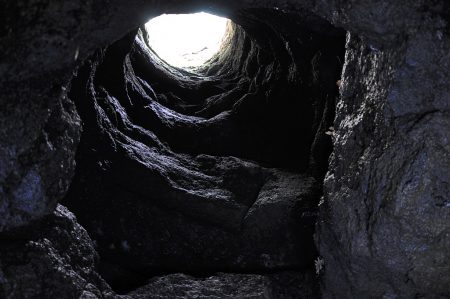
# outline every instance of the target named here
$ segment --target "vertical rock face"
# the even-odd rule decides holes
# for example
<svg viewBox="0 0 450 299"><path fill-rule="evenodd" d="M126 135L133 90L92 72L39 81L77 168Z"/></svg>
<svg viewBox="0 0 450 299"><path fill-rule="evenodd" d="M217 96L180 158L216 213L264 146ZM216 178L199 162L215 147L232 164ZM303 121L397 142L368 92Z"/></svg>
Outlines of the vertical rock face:
<svg viewBox="0 0 450 299"><path fill-rule="evenodd" d="M450 207L449 196L450 10L447 1L404 0L256 1L119 1L1 1L0 6L0 298L107 298L116 296L96 272L94 243L67 209L57 204L72 183L71 194L67 200L99 244L104 259L120 257L137 266L144 260L147 264L180 265L184 251L192 258L183 266L206 265L209 258L222 265L271 267L312 261L314 251L311 236L317 208L313 204L320 194L321 177L328 167L315 236L319 255L317 262L324 298L450 298ZM220 76L220 80L200 80L180 71L171 72L163 63L145 64L149 58L134 41L134 34L119 49L122 55L109 55L104 50L80 68L69 98L67 94L74 69L97 49L110 45L151 17L164 12L189 12L202 8L227 15L242 27L234 33L240 43L234 43L203 72L210 76ZM219 274L205 278L173 275L152 280L129 297L144 298L156 289L164 296L232 295L274 298L295 295L273 291L273 276ZM319 20L311 12L348 31L345 60L332 136L335 147L328 166L326 158L332 147L326 134L334 116L334 86L340 65L336 62L333 38L341 38L329 24ZM82 123L86 124L79 150L78 169L74 183L75 155ZM106 262L103 271L121 279L124 271ZM223 285L246 281L249 288L237 287L238 293ZM299 285L306 281L283 276L282 280ZM144 247L139 241L139 235L147 239ZM165 254L179 259L158 259ZM204 293L213 285L216 293ZM308 288L302 294L315 294ZM307 102L291 101L303 97Z"/></svg>
<svg viewBox="0 0 450 299"><path fill-rule="evenodd" d="M409 298L417 297L436 298L449 296L450 279L450 213L449 190L450 148L448 134L450 127L449 107L450 103L450 77L448 72L450 65L450 39L438 17L422 25L421 29L406 40L399 41L390 47L376 49L353 34L348 35L346 47L346 60L342 76L341 98L337 106L335 124L334 149L325 181L324 199L321 206L317 233L319 250L324 259L323 282L325 298L364 298L368 297Z"/></svg>
<svg viewBox="0 0 450 299"><path fill-rule="evenodd" d="M27 92L31 90L33 95L40 90L29 87L22 88L20 84L15 86L7 86L1 100L9 99L3 106L1 113L6 115L1 119L2 123L1 130L2 141L0 151L0 180L2 184L0 188L0 232L13 228L27 225L30 221L37 220L49 213L55 208L58 200L62 198L71 182L75 166L75 151L80 135L80 120L72 102L67 99L65 91L59 88L55 91L39 91L49 93L57 99L54 104L44 103L39 101L28 104L22 103L23 108L14 107L18 104L13 98L17 97L22 101L26 101L21 97L28 97ZM35 110L41 111L41 115L34 117ZM15 97L9 98L9 92L13 93ZM39 131L33 131L38 127Z"/></svg>
<svg viewBox="0 0 450 299"><path fill-rule="evenodd" d="M75 165L74 160L75 152L79 139L80 122L72 103L66 99L66 86L69 81L77 60L83 56L82 52L88 48L85 43L78 43L80 31L90 26L86 20L80 22L79 16L89 16L97 10L93 7L67 3L51 4L47 1L3 1L0 5L1 16L0 31L0 50L2 57L0 68L0 87L2 91L0 102L0 232L26 225L31 221L39 219L52 212L70 184Z"/></svg>

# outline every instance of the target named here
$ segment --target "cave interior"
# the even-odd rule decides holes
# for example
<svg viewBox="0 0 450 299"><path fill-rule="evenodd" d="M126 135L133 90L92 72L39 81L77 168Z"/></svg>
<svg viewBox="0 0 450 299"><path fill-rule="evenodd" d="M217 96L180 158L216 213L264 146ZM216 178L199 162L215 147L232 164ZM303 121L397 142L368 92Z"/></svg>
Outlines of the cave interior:
<svg viewBox="0 0 450 299"><path fill-rule="evenodd" d="M331 136L326 134L333 122L339 80L344 57L345 31L334 27L319 17L310 16L303 18L277 10L255 9L240 12L228 26L222 47L211 60L199 67L191 69L177 68L166 63L150 48L145 25L131 32L105 49L99 50L78 70L72 80L68 97L74 102L83 123L83 131L76 155L76 173L63 204L71 210L96 243L100 257L99 272L116 291L131 291L135 284L155 275L180 272L200 276L221 272L258 274L288 271L297 271L314 277L314 261L317 257L313 236L321 187L331 151Z"/></svg>
<svg viewBox="0 0 450 299"><path fill-rule="evenodd" d="M8 2L1 4L0 49L6 54L0 69L2 75L0 173L0 298L448 298L450 287L450 203L449 164L450 48L449 5L442 1L403 1L371 3L354 0L315 4L292 1L242 1L241 5L209 1L185 1L139 6L139 1L92 4L77 3L59 7L45 0L40 3ZM202 66L184 68L168 64L151 48L145 23L158 15L205 12L230 19L219 51ZM37 26L20 32L24 24ZM19 51L25 42L31 51Z"/></svg>

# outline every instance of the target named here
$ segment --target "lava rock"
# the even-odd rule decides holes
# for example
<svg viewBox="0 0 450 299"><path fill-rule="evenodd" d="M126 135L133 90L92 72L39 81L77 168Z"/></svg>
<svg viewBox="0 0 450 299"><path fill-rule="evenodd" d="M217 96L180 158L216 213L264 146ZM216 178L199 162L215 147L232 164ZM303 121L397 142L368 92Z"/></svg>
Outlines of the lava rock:
<svg viewBox="0 0 450 299"><path fill-rule="evenodd" d="M97 243L102 257L102 274L115 287L126 279L124 275L138 276L143 273L187 271L245 271L311 267L315 256L312 238L318 200L320 196L320 183L308 174L298 174L300 169L306 171L315 130L324 116L324 111L333 101L324 101L337 90L332 73L321 76L329 70L337 71L339 65L323 63L315 57L314 91L302 86L305 98L281 99L299 91L296 76L312 80L308 67L302 72L289 69L310 64L309 57L332 42L325 42L319 33L308 32L312 40L298 66L293 62L268 63L257 70L257 81L246 77L243 69L230 67L229 72L224 72L225 65L214 74L204 75L186 72L169 66L160 60L145 44L145 33L140 30L128 35L111 46L98 52L79 71L72 83L71 95L83 120L84 129L77 155L77 173L64 203L72 209ZM253 48L241 56L248 66L256 56L270 55L248 37L239 26L229 53L249 42ZM289 123L294 125L296 118L286 111L301 115L300 126L305 127L301 138L283 139L299 150L281 153L290 146L278 142L279 135L294 134ZM274 168L279 161L288 162L293 157L302 160L301 167L295 162L291 165L298 173ZM293 76L292 80L275 87L266 83L285 74ZM260 148L270 154L272 165L256 154ZM340 53L337 47L323 51L322 59ZM292 53L284 48L278 49L286 60L293 60ZM333 41L341 38L338 32L326 36ZM222 93L231 88L237 88L236 94ZM307 98L309 93L317 95L317 102ZM327 84L329 88L315 94L318 88ZM266 130L269 124L276 124L276 129ZM274 32L274 45L281 42ZM307 32L303 23L297 27ZM315 110L316 118L307 115ZM320 159L327 159L325 150ZM233 77L245 78L236 82ZM215 109L221 113L209 114ZM245 160L249 155L254 161Z"/></svg>
<svg viewBox="0 0 450 299"><path fill-rule="evenodd" d="M182 274L175 274L154 278L149 281L147 285L128 294L132 298L138 299L155 298L259 298L263 299L276 298L317 298L316 288L310 273L306 274L301 274L293 272L283 272L279 273L262 275L248 274L219 273L213 276L202 278L198 278Z"/></svg>
<svg viewBox="0 0 450 299"><path fill-rule="evenodd" d="M63 206L58 205L54 213L48 216L32 227L25 230L26 234L14 234L14 238L1 238L0 243L0 298L113 298L115 294L97 273L95 269L98 257L93 243L84 229L77 223L74 215Z"/></svg>
<svg viewBox="0 0 450 299"><path fill-rule="evenodd" d="M75 150L80 137L80 120L72 101L68 100L64 89L51 94L59 99L55 104L49 107L40 117L44 118L43 125L39 124L40 120L29 117L17 118L16 122L1 126L2 135L14 133L17 129L10 126L21 127L16 136L2 139L0 150L0 214L0 232L28 225L31 221L38 220L47 214L51 214L57 203L63 196L71 182L75 167ZM25 128L39 126L41 130L29 138L24 137L29 131ZM26 115L28 109L38 109L33 105L29 106L24 103L24 108L19 110ZM13 108L8 104L5 110L1 110L6 112ZM40 157L39 161L35 161L36 157ZM57 172L60 176L54 176ZM7 121L4 117L2 121Z"/></svg>
<svg viewBox="0 0 450 299"><path fill-rule="evenodd" d="M346 60L341 90L342 98L338 105L338 115L335 121L333 137L335 146L325 184L324 196L317 231L318 246L324 262L323 291L326 298L342 297L351 298L377 297L404 298L422 297L431 298L444 298L449 296L450 274L450 240L449 169L450 145L445 132L450 130L449 103L449 83L444 87L443 82L450 82L447 71L450 66L448 52L450 41L421 32L407 42L396 47L379 51L370 50L370 46L354 35L348 36ZM417 48L428 48L426 54ZM426 88L426 95L421 91Z"/></svg>
<svg viewBox="0 0 450 299"><path fill-rule="evenodd" d="M151 157L155 161L174 161L171 168L190 171L203 164L193 160L198 154L241 157L236 165L244 165L248 159L303 171L308 168L319 181L326 168L331 139L334 143L317 230L317 243L322 257L316 265L322 265L323 294L325 298L404 297L449 297L448 160L449 51L448 23L450 12L448 1L403 0L255 1L119 1L30 1L0 1L0 91L0 234L20 228L32 231L29 224L51 213L71 182L80 127L79 119L65 95L74 70L98 48L110 45L151 17L164 13L190 12L204 9L230 17L243 29L235 31L236 42L227 49L231 63L225 64L218 58L208 74L221 74L220 80L200 80L178 70L175 80L165 72L149 71L161 79L147 81L136 65L141 54L112 60L109 85L99 76L92 76L81 69L78 75L93 81L73 87L81 94L87 88L95 97L72 96L87 101L86 109L77 104L82 120L87 123L80 147L78 176L71 188L80 190L70 200L81 206L101 198L110 190L100 188L110 179L110 165L121 166L114 157L117 143L120 156L130 158L143 169L155 171L149 177L161 185L178 187L172 198L189 194L182 188L190 184L183 175L176 177L175 185L139 158ZM316 50L326 50L328 45L313 48L306 56L302 50L311 40L311 31L336 33L328 23L319 21L314 13L350 32L334 125L331 129L334 109L333 91L321 98L320 72L322 57ZM314 102L294 109L289 105L263 106L271 97L277 104L295 97L284 96L286 80L309 88L293 90ZM264 117L246 132L251 139L233 137L266 107L268 116L288 110L290 116L281 122L266 122ZM248 205L242 196L227 202L228 211L214 225L234 216L227 224L229 230ZM220 176L201 177L202 190L214 190L215 194L245 194L243 190L232 191L217 182ZM279 127L301 118L306 130L280 134ZM9 277L2 269L0 277L1 284L12 290L16 280L23 285L19 275ZM191 138L199 127L210 136L196 146ZM251 174L251 192L266 182L259 174ZM246 143L256 145L254 150L239 151L235 144ZM21 259L13 254L8 259L2 249L2 265ZM139 102L144 94L153 98L152 105L146 108L148 101ZM163 210L181 213L174 208L176 200ZM306 23L308 30L298 30L297 22ZM196 98L197 87L208 97ZM211 212L200 219L214 222ZM196 194L190 200L197 202L203 197ZM121 213L110 217L120 223ZM153 158L148 148L159 149ZM37 284L27 288L32 296ZM90 122L98 116L102 125ZM56 242L41 246L50 250ZM79 173L92 170L89 177ZM284 137L301 140L298 144ZM197 126L198 118L203 119L201 126ZM123 193L131 191L117 186ZM208 187L222 186L219 191ZM129 96L138 93L131 102ZM272 141L268 147L263 141Z"/></svg>

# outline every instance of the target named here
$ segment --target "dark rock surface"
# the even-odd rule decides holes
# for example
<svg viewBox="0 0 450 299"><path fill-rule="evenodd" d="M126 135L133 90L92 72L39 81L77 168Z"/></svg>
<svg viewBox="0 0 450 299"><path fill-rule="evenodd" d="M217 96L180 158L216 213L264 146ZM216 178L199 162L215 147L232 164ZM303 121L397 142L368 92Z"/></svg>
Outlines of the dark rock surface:
<svg viewBox="0 0 450 299"><path fill-rule="evenodd" d="M334 149L325 183L325 192L317 233L319 250L324 259L324 297L350 298L384 297L389 298L444 298L450 296L450 187L449 183L450 155L449 133L450 123L449 111L450 99L450 40L442 21L437 15L433 15L413 34L385 48L375 49L354 34L348 36L346 48L346 59L342 77L341 98L337 106L334 139Z"/></svg>
<svg viewBox="0 0 450 299"><path fill-rule="evenodd" d="M315 238L321 258L317 259L324 298L450 298L449 152L448 135L449 128L450 10L448 1L404 0L250 1L123 1L115 0L81 1L0 1L0 296L10 298L67 298L116 296L95 272L93 242L62 206L53 211L72 183L68 199L95 239L105 238L99 250L104 258L101 273L114 272L109 279L145 281L146 275L118 266L113 259L140 261L144 251L134 257L131 253L139 246L122 237L146 233L145 225L156 225L147 240L158 237L151 250L161 255L172 239L162 228L196 227L186 247L193 252L192 239L196 232L204 237L203 249L218 230L225 248L230 252L240 234L246 233L270 251L270 261L280 266L280 259L300 266L300 261L311 263L313 248L311 234L316 207L302 204L317 202L323 174L328 170ZM204 9L230 17L236 24L230 45L204 72L210 76L205 80L157 62L134 41L134 33L121 38L151 17L164 12L186 12ZM343 62L344 68L332 134L335 149L328 166L331 138L325 135L334 118L335 81ZM345 62L335 58L342 35L312 12L349 31ZM280 253L294 251L307 248L307 257L301 255L277 258ZM80 136L81 122L85 126L77 157L77 174L74 183L75 153ZM68 98L67 94L74 69L83 63ZM246 255L247 266L267 265L250 255ZM294 232L296 225L305 229L298 235L277 234L277 229ZM111 222L105 226L91 221L98 215ZM251 215L255 220L248 231L242 228ZM119 255L106 255L110 244ZM221 264L233 265L232 258L222 258ZM104 233L117 232L108 243ZM278 248L277 243L292 244L292 248ZM281 215L291 215L283 221L273 223ZM154 65L141 62L150 56ZM76 113L72 100L79 99ZM177 220L167 224L156 219ZM286 200L280 193L290 190ZM180 280L196 280L179 275ZM306 193L315 197L305 201ZM160 279L162 286L170 277ZM114 47L104 48L121 39ZM167 267L171 260L160 261Z"/></svg>
<svg viewBox="0 0 450 299"><path fill-rule="evenodd" d="M300 21L297 26L311 42L304 46L293 42L291 47L303 52L295 56L283 46L277 61L262 45L280 46L279 36L254 41L240 26L234 24L230 29L230 43L221 56L197 74L175 69L162 62L145 44L145 31L134 32L96 55L81 68L72 83L70 98L74 100L83 122L83 134L77 154L77 172L65 202L79 217L80 221L98 244L102 260L101 269L105 278L116 287L129 279L124 276L172 271L255 271L291 268L311 267L315 256L312 236L321 185L311 175L324 176L318 167L306 175L310 161L324 163L330 139L314 140L315 147L322 147L321 153L312 145L316 133L324 135L327 119L331 122L339 68L337 55L342 54L338 41L343 37L340 31L311 32ZM307 86L298 85L299 80L310 82ZM290 76L292 81L281 80L282 76ZM240 56L233 53L246 47ZM273 166L291 168L290 172Z"/></svg>
<svg viewBox="0 0 450 299"><path fill-rule="evenodd" d="M29 230L23 235L14 234L14 239L1 238L0 243L0 298L111 298L116 295L95 271L95 264L98 258L94 245L87 233L76 221L76 217L62 205L58 205L54 213L34 225L33 229Z"/></svg>
<svg viewBox="0 0 450 299"><path fill-rule="evenodd" d="M154 278L146 285L128 294L132 298L139 299L162 298L247 298L258 299L281 298L313 298L317 296L317 290L309 287L314 279L312 273L301 274L293 272L283 272L281 273L261 275L253 274L237 274L219 273L215 275L204 278L197 278L181 274L175 274Z"/></svg>
<svg viewBox="0 0 450 299"><path fill-rule="evenodd" d="M196 278L182 274L174 274L153 278L147 282L141 282L144 286L126 295L119 295L114 292L96 271L98 257L93 244L87 233L76 221L75 216L62 205L58 205L54 213L35 223L33 229L24 231L15 231L14 239L5 237L0 240L0 298L100 298L121 299L164 298L312 298L316 296L318 290L312 273L284 272L269 274L233 274L221 273L205 278Z"/></svg>
<svg viewBox="0 0 450 299"><path fill-rule="evenodd" d="M4 113L15 120L9 122L0 116L2 122L0 125L2 133L18 135L7 137L3 135L1 139L0 158L0 181L6 182L0 186L0 232L25 225L34 220L38 220L45 215L52 212L58 201L64 194L71 182L75 166L75 151L80 135L80 120L72 102L67 99L65 90L59 89L51 94L59 99L55 103L45 109L44 115L40 115L44 120L40 131L33 136L25 137L21 134L30 134L37 121L27 110L33 111L37 109L34 103L30 105L23 103L24 110L17 108L16 113L25 113L24 117L19 117L11 111L17 103L8 102L3 105L0 113ZM14 92L22 91L22 87L16 86ZM60 176L54 176L57 172ZM1 99L5 99L4 94ZM33 161L38 157L38 161Z"/></svg>
<svg viewBox="0 0 450 299"><path fill-rule="evenodd" d="M30 221L41 218L52 211L67 189L73 174L74 164L74 156L80 128L76 114L64 98L74 69L96 49L108 45L151 18L164 12L188 12L208 8L224 13L230 8L241 5L214 3L214 9L208 1L129 1L98 1L86 3L81 1L54 3L48 0L32 1L1 1L0 6L1 16L0 31L2 60L0 70L0 86L2 93L0 100L0 167L1 198L0 207L0 230L26 225ZM49 140L49 128L56 128L62 130L54 135L55 140ZM24 208L19 202L28 201L30 207ZM30 186L30 192L23 193L24 186ZM255 7L266 7L270 3L261 3ZM61 113L61 104L67 112Z"/></svg>

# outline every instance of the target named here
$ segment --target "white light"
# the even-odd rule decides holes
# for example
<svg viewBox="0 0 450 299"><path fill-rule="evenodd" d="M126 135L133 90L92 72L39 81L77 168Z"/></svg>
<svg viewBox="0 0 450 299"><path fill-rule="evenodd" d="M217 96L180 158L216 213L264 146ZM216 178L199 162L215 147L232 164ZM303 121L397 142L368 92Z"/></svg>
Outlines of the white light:
<svg viewBox="0 0 450 299"><path fill-rule="evenodd" d="M223 38L226 31L227 19L201 12L193 14L178 14L162 15L152 19L145 24L149 37L149 45L158 55L162 59L173 66L182 67L194 67L202 65L216 53L219 49Z"/></svg>

